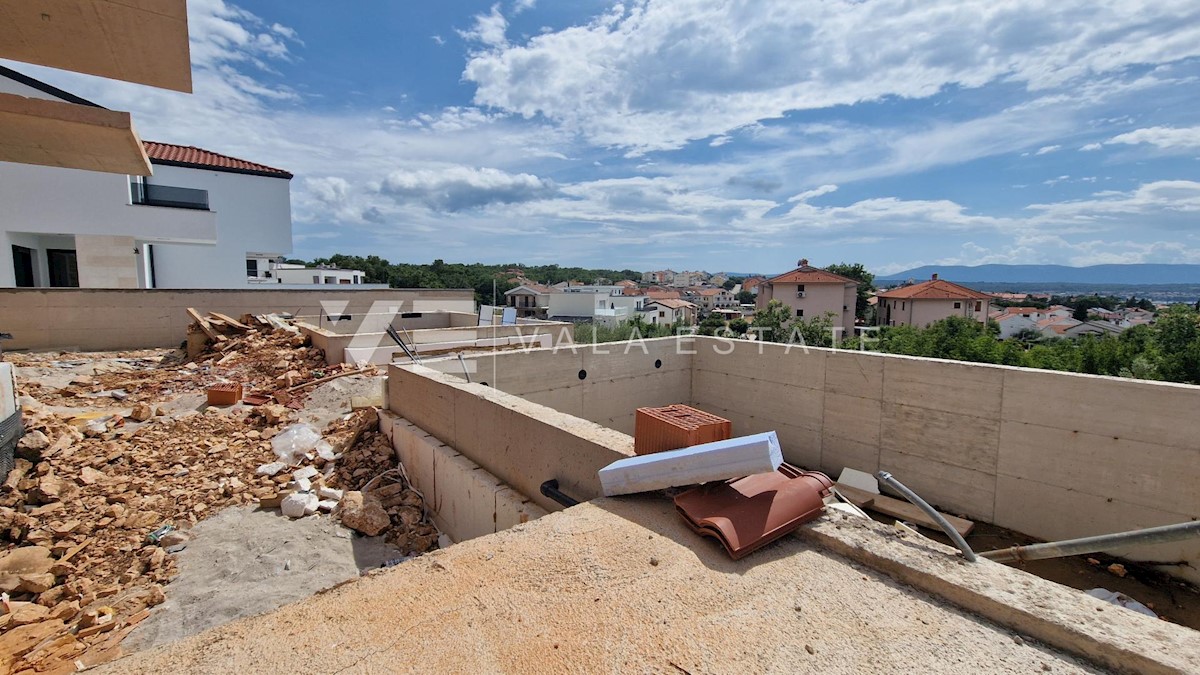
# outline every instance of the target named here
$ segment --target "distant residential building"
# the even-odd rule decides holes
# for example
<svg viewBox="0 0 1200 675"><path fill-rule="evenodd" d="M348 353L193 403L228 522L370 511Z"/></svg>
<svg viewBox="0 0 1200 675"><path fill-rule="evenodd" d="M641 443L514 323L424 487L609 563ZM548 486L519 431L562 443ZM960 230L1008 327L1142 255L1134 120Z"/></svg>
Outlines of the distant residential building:
<svg viewBox="0 0 1200 675"><path fill-rule="evenodd" d="M266 261L260 258L250 257L247 261L247 280L253 284L318 285L347 285L360 286L366 283L366 273L361 270L344 269L331 266L322 266L308 267L302 264L295 264ZM372 287L380 287L387 288L386 284L371 284Z"/></svg>
<svg viewBox="0 0 1200 675"><path fill-rule="evenodd" d="M1045 314L1046 310L1034 307L1005 307L990 314L990 318L998 324L1000 328L999 338L1004 339L1010 338L1024 331L1028 330L1041 332L1037 322L1051 317Z"/></svg>
<svg viewBox="0 0 1200 675"><path fill-rule="evenodd" d="M595 322L611 324L632 319L633 313L649 300L644 296L630 296L623 293L625 287L613 286L574 286L549 289L548 302L546 315L548 319L582 322Z"/></svg>
<svg viewBox="0 0 1200 675"><path fill-rule="evenodd" d="M741 290L749 292L757 296L759 290L760 284L766 280L760 276L752 276L742 281Z"/></svg>
<svg viewBox="0 0 1200 675"><path fill-rule="evenodd" d="M710 285L715 286L723 286L729 278L726 274L722 273L718 273L709 277L707 281Z"/></svg>
<svg viewBox="0 0 1200 675"><path fill-rule="evenodd" d="M1068 327L1062 331L1062 335L1066 337L1079 337L1085 335L1112 335L1119 334L1124 330L1112 322L1101 320L1095 320L1093 321L1087 321Z"/></svg>
<svg viewBox="0 0 1200 675"><path fill-rule="evenodd" d="M614 285L619 286L626 288L630 288L634 289L638 288L638 283L631 280L620 280Z"/></svg>
<svg viewBox="0 0 1200 675"><path fill-rule="evenodd" d="M702 290L698 294L698 306L703 313L707 313L719 309L726 309L736 307L738 303L734 294L722 288L707 288Z"/></svg>
<svg viewBox="0 0 1200 675"><path fill-rule="evenodd" d="M759 310L765 309L772 299L778 300L789 309L793 317L808 319L820 317L830 313L834 315L834 327L847 328L853 326L857 295L857 281L822 269L810 266L807 259L801 259L796 269L762 282L757 297L757 306Z"/></svg>
<svg viewBox="0 0 1200 675"><path fill-rule="evenodd" d="M1068 337L1068 331L1084 323L1070 317L1061 317L1053 316L1037 322L1037 328L1045 337L1056 338Z"/></svg>
<svg viewBox="0 0 1200 675"><path fill-rule="evenodd" d="M879 303L876 314L879 325L924 327L955 315L984 322L988 319L992 296L939 278L934 273L929 281L879 292L877 296Z"/></svg>
<svg viewBox="0 0 1200 675"><path fill-rule="evenodd" d="M672 324L695 325L698 306L685 300L673 299L663 299L661 300L651 300L644 303L639 311L646 323L666 325Z"/></svg>
<svg viewBox="0 0 1200 675"><path fill-rule="evenodd" d="M647 272L643 273L643 282L650 284L669 284L673 283L676 273L671 270L663 270L661 271Z"/></svg>
<svg viewBox="0 0 1200 675"><path fill-rule="evenodd" d="M507 306L516 308L518 317L528 317L542 319L547 317L551 288L546 286L527 281L516 287L505 292Z"/></svg>
<svg viewBox="0 0 1200 675"><path fill-rule="evenodd" d="M679 287L697 286L705 282L708 278L707 273L698 271L684 271L675 273L673 279L668 283L672 286Z"/></svg>

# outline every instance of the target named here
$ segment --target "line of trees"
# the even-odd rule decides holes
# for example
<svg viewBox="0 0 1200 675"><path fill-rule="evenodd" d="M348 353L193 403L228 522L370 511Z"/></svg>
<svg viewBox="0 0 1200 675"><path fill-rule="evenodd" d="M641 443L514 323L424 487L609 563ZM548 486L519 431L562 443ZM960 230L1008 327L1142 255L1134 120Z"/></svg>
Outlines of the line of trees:
<svg viewBox="0 0 1200 675"><path fill-rule="evenodd" d="M551 284L575 280L591 283L598 278L605 278L614 282L622 280L640 280L642 274L634 270L591 269L553 265L530 266L514 263L496 265L451 263L438 259L429 264L392 263L378 256L355 256L335 254L325 258L319 258L309 262L297 260L291 262L312 265L324 264L347 269L364 270L367 283L385 283L394 288L472 288L478 303L488 304L492 303L494 282L498 301L503 301L503 293L515 287L507 270L520 268L528 278L541 283Z"/></svg>
<svg viewBox="0 0 1200 675"><path fill-rule="evenodd" d="M950 317L923 328L907 326L883 326L864 343L852 335L839 340L839 347L915 356L1194 384L1200 384L1200 313L1190 305L1174 305L1157 315L1156 323L1132 327L1117 335L1087 335L1077 338L1022 340L1018 337L999 340L999 326L992 322L984 323L965 317ZM781 303L774 301L756 315L752 330L768 341L826 347L833 346L832 315L807 319L793 319Z"/></svg>

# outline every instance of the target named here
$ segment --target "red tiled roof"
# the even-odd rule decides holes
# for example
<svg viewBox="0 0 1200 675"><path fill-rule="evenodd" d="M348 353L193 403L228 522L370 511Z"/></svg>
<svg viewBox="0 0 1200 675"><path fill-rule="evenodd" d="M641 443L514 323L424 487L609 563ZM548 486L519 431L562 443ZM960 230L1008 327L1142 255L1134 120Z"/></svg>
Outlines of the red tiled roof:
<svg viewBox="0 0 1200 675"><path fill-rule="evenodd" d="M766 283L795 283L799 284L822 283L838 283L843 284L852 283L858 285L855 280L821 269L805 265L770 279Z"/></svg>
<svg viewBox="0 0 1200 675"><path fill-rule="evenodd" d="M878 293L878 297L890 299L960 299L983 300L993 298L989 295L954 283L939 279L933 280Z"/></svg>
<svg viewBox="0 0 1200 675"><path fill-rule="evenodd" d="M676 291L655 291L651 290L644 294L648 297L655 300L670 299L680 299L682 296L680 292Z"/></svg>
<svg viewBox="0 0 1200 675"><path fill-rule="evenodd" d="M638 284L631 280L622 280L615 283L617 284L614 285L632 288L636 288Z"/></svg>
<svg viewBox="0 0 1200 675"><path fill-rule="evenodd" d="M232 172L292 179L293 174L283 170L190 146L185 146L149 141L142 141L152 163L195 168L204 168Z"/></svg>
<svg viewBox="0 0 1200 675"><path fill-rule="evenodd" d="M726 291L722 288L711 288L707 289L704 289L699 292L700 295L705 296L716 296Z"/></svg>

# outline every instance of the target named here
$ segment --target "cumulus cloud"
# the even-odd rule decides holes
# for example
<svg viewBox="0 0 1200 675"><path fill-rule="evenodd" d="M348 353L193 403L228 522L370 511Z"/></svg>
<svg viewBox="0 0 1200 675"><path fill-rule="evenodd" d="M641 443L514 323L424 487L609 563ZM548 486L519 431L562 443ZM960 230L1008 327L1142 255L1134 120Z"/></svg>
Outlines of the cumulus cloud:
<svg viewBox="0 0 1200 675"><path fill-rule="evenodd" d="M934 1L914 5L900 0L880 0L865 3L782 0L736 3L713 0L648 1L616 6L585 24L535 36L521 44L505 45L493 28L485 44L497 47L472 56L463 77L477 85L475 102L529 116L541 115L578 128L596 143L630 148L637 152L673 148L794 110L821 109L892 97L926 98L952 86L972 88L1003 81L1042 91L1082 77L1119 72L1135 64L1166 63L1200 55L1200 6L1186 0L1152 3L1096 3L1072 0L1047 5L1031 0L1010 3ZM502 22L496 11L486 17L493 25Z"/></svg>
<svg viewBox="0 0 1200 675"><path fill-rule="evenodd" d="M1048 145L1039 148L1034 154L1039 156L1051 153L1057 151L1062 147L1059 145Z"/></svg>
<svg viewBox="0 0 1200 675"><path fill-rule="evenodd" d="M1106 144L1125 144L1129 145L1148 144L1164 150L1191 150L1200 149L1200 126L1184 128L1177 128L1156 126L1156 127L1143 128L1130 132L1118 135L1110 139Z"/></svg>
<svg viewBox="0 0 1200 675"><path fill-rule="evenodd" d="M471 29L457 31L460 37L471 42L476 42L488 47L499 48L507 45L506 33L508 25L507 19L500 13L500 6L498 3L492 6L489 13L476 15L474 19L474 25Z"/></svg>
<svg viewBox="0 0 1200 675"><path fill-rule="evenodd" d="M508 204L543 199L553 195L556 189L552 182L527 173L513 174L492 168L474 168L454 166L441 169L424 169L412 171L394 171L385 178L379 189L381 193L399 201L419 203L433 210L453 212L495 204Z"/></svg>

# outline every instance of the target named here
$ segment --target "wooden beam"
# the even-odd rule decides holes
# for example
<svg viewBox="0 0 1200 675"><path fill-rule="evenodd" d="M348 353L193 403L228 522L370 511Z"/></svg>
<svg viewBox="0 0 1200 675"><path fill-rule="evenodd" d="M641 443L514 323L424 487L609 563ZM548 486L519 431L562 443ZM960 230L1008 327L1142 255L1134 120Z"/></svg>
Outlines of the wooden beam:
<svg viewBox="0 0 1200 675"><path fill-rule="evenodd" d="M941 527L919 508L909 502L884 495L878 495L839 483L834 488L857 506L913 523L934 530L941 531ZM943 513L942 515L959 534L965 537L974 528L974 522Z"/></svg>
<svg viewBox="0 0 1200 675"><path fill-rule="evenodd" d="M209 321L202 316L193 308L186 308L187 314L193 319L210 340L217 342L219 335L213 328Z"/></svg>

